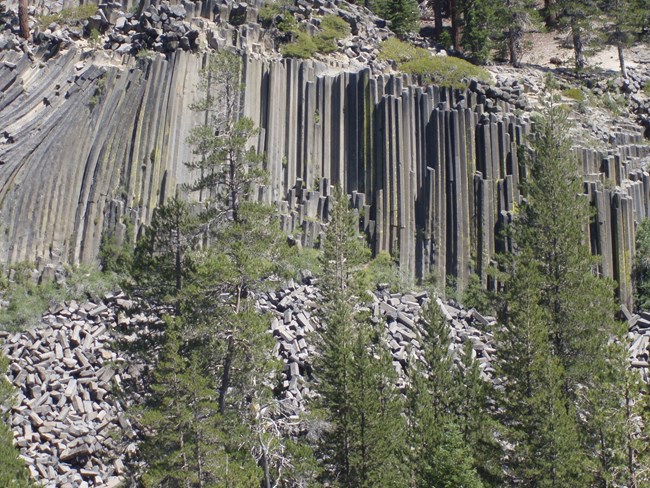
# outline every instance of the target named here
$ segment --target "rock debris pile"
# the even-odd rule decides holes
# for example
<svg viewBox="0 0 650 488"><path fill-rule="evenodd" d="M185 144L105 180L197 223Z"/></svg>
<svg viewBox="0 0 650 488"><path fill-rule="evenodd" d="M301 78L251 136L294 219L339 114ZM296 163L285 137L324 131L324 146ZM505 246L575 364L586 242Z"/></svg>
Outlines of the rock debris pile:
<svg viewBox="0 0 650 488"><path fill-rule="evenodd" d="M11 410L10 421L16 444L34 479L49 487L67 488L78 487L117 487L124 472L124 454L118 449L116 438L135 436L121 402L116 395L122 379L115 365L122 359L111 348L111 331L116 315L115 308L121 299L109 295L104 303L69 304L55 309L42 317L41 327L22 333L11 334L0 332L0 338L4 337L3 351L11 362L7 376L18 390L15 406Z"/></svg>
<svg viewBox="0 0 650 488"><path fill-rule="evenodd" d="M637 314L632 314L624 307L621 308L628 323L628 328L629 358L631 367L640 371L641 376L646 382L650 381L649 369L649 353L648 346L650 342L650 312L640 312Z"/></svg>
<svg viewBox="0 0 650 488"><path fill-rule="evenodd" d="M137 461L137 433L124 412L130 405L142 403L146 376L141 373L153 366L155 351L147 351L147 358L132 356L124 346L121 353L116 351L115 343L124 345L152 337L163 330L161 316L164 310L151 309L146 311L121 293L107 295L102 302L79 304L73 302L58 307L43 316L40 327L23 333L0 332L4 353L11 363L6 375L18 390L15 406L11 408L9 417L16 443L34 479L49 487L117 487L121 481L128 463ZM474 309L465 310L453 302L445 303L439 298L432 299L427 292L393 293L385 286L372 293L368 292L370 300L366 308L373 322L385 325L385 340L392 354L394 367L399 375L399 388L408 386L407 370L410 361L424 361L422 346L427 339L426 312L429 306L438 306L449 328L450 350L456 363L461 369L466 363L463 357L469 351L478 366L482 378L499 385L492 362L496 350L492 331L496 324L495 318L482 315ZM303 429L302 417L317 394L314 385L319 379L313 364L319 353L318 334L323 330L318 311L324 300L316 280L307 273L301 283L292 282L278 291L260 294L257 299L259 309L271 314L270 329L277 342L272 352L284 363L279 392L283 432L296 434ZM622 307L628 321L631 365L648 381L648 344L650 340L650 313L632 314Z"/></svg>
<svg viewBox="0 0 650 488"><path fill-rule="evenodd" d="M271 329L277 341L274 352L284 364L281 380L283 405L289 410L288 418L298 420L300 414L308 408L305 402L317 396L312 386L318 375L314 370L314 359L319 355L314 335L324 330L315 312L320 306L322 295L315 281L308 277L302 284L292 283L284 289L263 295L258 299L259 309L272 313ZM405 387L408 380L406 373L409 361L416 360L424 361L422 345L426 338L423 315L431 300L427 292L409 293L391 293L386 287L371 294L370 308L372 319L375 323L384 322L386 329L386 340L392 354L394 367L399 376L399 387ZM454 361L461 367L467 341L472 343L472 359L476 360L482 377L487 380L494 380L494 369L491 364L492 356L495 351L493 334L489 332L496 323L493 317L484 317L473 309L467 310L445 303L438 298L434 304L440 308L450 330Z"/></svg>

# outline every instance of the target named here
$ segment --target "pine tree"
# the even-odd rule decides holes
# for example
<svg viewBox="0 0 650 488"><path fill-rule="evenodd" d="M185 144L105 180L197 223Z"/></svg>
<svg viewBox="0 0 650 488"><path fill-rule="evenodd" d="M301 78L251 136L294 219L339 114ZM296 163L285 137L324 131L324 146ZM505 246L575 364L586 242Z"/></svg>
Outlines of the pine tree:
<svg viewBox="0 0 650 488"><path fill-rule="evenodd" d="M338 188L332 200L329 223L323 248L323 291L325 300L322 314L327 329L323 332L319 387L330 428L322 447L327 460L328 478L345 487L404 486L407 480L402 471L405 452L400 397L395 387L396 375L381 332L359 315L354 306L356 299L351 293L350 278L355 269L368 258L369 252L356 235L357 220L347 207L347 200Z"/></svg>
<svg viewBox="0 0 650 488"><path fill-rule="evenodd" d="M600 14L599 3L597 0L556 0L553 4L553 10L558 12L558 21L562 27L569 27L574 51L575 65L577 70L583 70L586 65L586 45L588 38L595 33L594 22Z"/></svg>
<svg viewBox="0 0 650 488"><path fill-rule="evenodd" d="M529 29L537 23L538 17L535 0L506 0L505 4L506 10L504 13L504 29L507 45L508 43L509 60L510 64L515 67L520 67L523 48L523 37L527 29Z"/></svg>
<svg viewBox="0 0 650 488"><path fill-rule="evenodd" d="M606 437L597 435L599 420L608 411L602 395L615 395L617 404L622 405L621 390L616 386L615 379L624 377L623 363L610 359L618 332L614 318L613 284L593 274L597 263L583 243L582 227L590 218L588 202L581 196L581 179L571 151L567 113L564 107L550 103L536 123L536 133L528 163L530 177L525 186L527 199L513 227L513 238L519 249L509 266L505 309L499 345L501 374L506 380L503 406L505 414L504 423L511 428L515 449L513 468L523 479L545 480L551 486L589 486L593 480L605 479L622 468L610 461L621 456L598 456L600 451L624 449L620 438L610 437L611 445L598 446ZM620 425L610 427L622 431Z"/></svg>
<svg viewBox="0 0 650 488"><path fill-rule="evenodd" d="M242 61L239 55L230 51L224 50L209 57L206 66L202 71L199 89L202 93L202 99L190 108L205 114L204 123L192 129L187 141L194 149L197 160L185 164L188 168L199 172L198 180L188 186L189 191L199 191L199 199L207 201L207 214L212 221L237 220L240 204L248 200L255 184L262 181L265 175L261 167L262 159L253 148L247 148L250 139L258 133L253 122L249 117L240 117Z"/></svg>
<svg viewBox="0 0 650 488"><path fill-rule="evenodd" d="M136 291L153 300L176 303L191 272L192 266L189 252L198 244L202 228L199 221L194 215L190 204L174 197L156 209L149 227L145 229L143 237L138 241L135 252L134 266L132 272L136 285Z"/></svg>
<svg viewBox="0 0 650 488"><path fill-rule="evenodd" d="M384 19L389 22L390 29L399 37L403 37L417 30L417 24L420 18L418 3L414 0L376 0L374 9L377 14Z"/></svg>
<svg viewBox="0 0 650 488"><path fill-rule="evenodd" d="M637 309L642 310L650 310L650 220L646 219L638 225L636 233L636 255L635 278L635 299Z"/></svg>
<svg viewBox="0 0 650 488"><path fill-rule="evenodd" d="M495 44L494 39L495 34L501 30L501 25L504 12L502 10L500 1L494 0L462 0L460 3L460 11L462 18L462 38L460 43L465 53L469 54L473 60L479 63L484 63L489 60Z"/></svg>
<svg viewBox="0 0 650 488"><path fill-rule="evenodd" d="M629 47L636 38L640 35L643 28L646 24L648 15L648 7L643 0L608 0L603 3L602 7L603 11L607 17L607 21L604 26L607 38L607 42L617 47L621 74L625 78L627 78L627 72L624 53L624 48Z"/></svg>
<svg viewBox="0 0 650 488"><path fill-rule="evenodd" d="M409 366L410 386L407 395L406 411L408 422L408 440L410 459L409 486L416 487L440 486L445 487L463 486L469 488L478 488L484 486L475 468L475 460L472 447L464 437L459 411L459 406L465 393L460 377L460 373L454 364L450 351L449 329L436 303L430 303L424 324L426 334L422 345L426 364L419 364L413 360Z"/></svg>
<svg viewBox="0 0 650 488"><path fill-rule="evenodd" d="M181 319L168 319L165 341L154 375L151 393L140 420L149 435L140 449L149 467L142 479L145 486L178 486L197 487L212 486L216 484L249 485L260 479L258 469L250 453L238 446L232 433L227 431L224 416L219 413L216 400L216 389L204 358L195 351L190 353L181 341ZM229 470L229 465L238 467Z"/></svg>
<svg viewBox="0 0 650 488"><path fill-rule="evenodd" d="M12 387L9 382L5 379L5 373L8 369L8 359L0 352L0 460L2 460L2 464L0 468L0 486L4 486L12 488L27 488L32 486L27 469L21 459L18 457L19 453L13 444L13 433L6 421L6 414L12 405L14 397L14 392Z"/></svg>

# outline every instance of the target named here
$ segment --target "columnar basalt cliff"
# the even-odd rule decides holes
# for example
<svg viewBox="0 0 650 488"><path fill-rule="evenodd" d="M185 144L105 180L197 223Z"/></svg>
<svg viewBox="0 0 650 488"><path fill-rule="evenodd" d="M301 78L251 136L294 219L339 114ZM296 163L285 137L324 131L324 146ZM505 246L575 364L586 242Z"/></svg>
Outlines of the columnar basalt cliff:
<svg viewBox="0 0 650 488"><path fill-rule="evenodd" d="M496 253L511 248L502 232L521 201L520 183L526 172L520 150L527 135L535 130L519 108L526 103L521 84L493 89L474 82L466 92L419 85L407 77L373 74L370 69L350 71L318 61L268 60L256 53L261 41L258 27L239 27L238 45L246 51L242 113L252 118L261 131L254 144L265 153L269 182L257 192L260 198L281 208L285 230L300 234L304 245L317 245L331 185L341 184L350 196L375 252L390 251L410 274L418 278L434 272L440 279L453 274L462 289L474 271L489 286L486 270ZM96 259L102 236L113 233L120 242L130 222L138 229L150 219L153 209L194 177L183 164L194 157L186 135L204 117L188 108L196 97L199 72L206 55L181 50L139 61L116 53L112 59L70 47L43 62L15 51L0 51L0 136L0 260L9 263L25 260L91 262ZM650 152L640 129L630 126L611 134L609 148L595 150L585 141L576 140L576 153L584 172L585 194L595 207L595 219L584 231L594 253L602 256L601 273L618 281L622 302L630 304L635 224L650 214L650 179L642 164ZM223 46L228 35L211 30L206 37L215 47Z"/></svg>

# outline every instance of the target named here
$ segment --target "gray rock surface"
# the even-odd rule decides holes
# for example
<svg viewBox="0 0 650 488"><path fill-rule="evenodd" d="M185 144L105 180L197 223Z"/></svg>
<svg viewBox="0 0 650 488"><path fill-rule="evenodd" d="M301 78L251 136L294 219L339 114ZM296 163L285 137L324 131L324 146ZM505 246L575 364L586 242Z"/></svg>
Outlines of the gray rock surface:
<svg viewBox="0 0 650 488"><path fill-rule="evenodd" d="M195 99L200 68L208 50L233 44L245 54L243 114L251 117L261 130L253 144L266 154L269 184L257 190L260 198L281 208L284 229L300 237L301 245L318 245L332 185L341 184L350 197L375 252L388 251L399 256L401 267L412 276L453 275L462 289L474 271L486 288L492 286L486 271L496 253L511 248L499 232L508 225L521 199L519 183L525 172L517 151L532 127L527 117L514 114L529 104L526 94L535 83L501 75L492 87L474 81L467 92L419 86L409 77L383 74L373 57L375 41L385 34L360 7L344 3L298 2L295 13L306 21L329 11L349 21L354 29L348 42L363 58L357 62L345 56L309 61L281 60L269 54L267 33L255 22L258 3L152 2L139 18L110 3L101 10L112 26L102 36L106 50L81 49L71 32L56 26L38 32L40 45L22 44L5 32L6 47L0 53L0 260L8 264L42 257L42 262L95 262L102 236L114 234L119 245L131 223L135 232L150 221L153 209L194 177L183 165L194 157L186 141L190 129L204 117L187 109ZM575 150L584 174L585 192L597 214L596 223L584 228L593 253L602 256L602 273L619 282L621 302L631 305L631 272L635 254L635 225L650 214L650 180L645 167L650 151L640 126L626 124L615 130L599 127L599 145L577 139ZM639 90L645 79L635 75L639 103L647 101ZM134 53L147 54L136 61Z"/></svg>

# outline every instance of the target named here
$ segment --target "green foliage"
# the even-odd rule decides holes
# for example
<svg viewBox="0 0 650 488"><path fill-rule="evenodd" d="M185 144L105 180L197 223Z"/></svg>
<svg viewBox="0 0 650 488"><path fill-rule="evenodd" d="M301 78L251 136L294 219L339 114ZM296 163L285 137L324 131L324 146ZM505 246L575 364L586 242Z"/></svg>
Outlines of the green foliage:
<svg viewBox="0 0 650 488"><path fill-rule="evenodd" d="M141 60L150 60L154 59L156 55L154 51L152 51L146 48L141 48L136 54L136 59Z"/></svg>
<svg viewBox="0 0 650 488"><path fill-rule="evenodd" d="M283 45L280 50L283 56L292 58L307 59L311 58L318 50L317 46L313 39L309 34L301 32L297 36L296 40L290 43Z"/></svg>
<svg viewBox="0 0 650 488"><path fill-rule="evenodd" d="M373 9L379 16L388 21L390 29L399 37L403 37L417 30L418 22L420 18L418 3L414 0L376 0Z"/></svg>
<svg viewBox="0 0 650 488"><path fill-rule="evenodd" d="M240 98L243 86L240 80L242 73L242 59L238 54L227 50L223 50L209 57L206 67L201 71L201 80L198 86L202 96L199 102L191 106L192 110L203 112L207 115L207 122L192 129L187 141L193 148L196 160L185 164L189 169L197 171L198 177L187 189L199 193L199 199L205 202L206 208L202 216L213 224L231 219L237 222L240 203L248 200L255 185L264 181L266 174L262 168L263 156L257 153L253 147L247 147L248 141L258 133L253 122L249 117L238 117Z"/></svg>
<svg viewBox="0 0 650 488"><path fill-rule="evenodd" d="M100 33L97 29L93 28L90 33L88 37L88 42L90 47L94 49L98 48L100 44Z"/></svg>
<svg viewBox="0 0 650 488"><path fill-rule="evenodd" d="M15 272L14 281L1 284L2 299L10 303L7 307L0 309L0 328L8 330L24 330L37 324L40 317L50 307L71 300L83 300L94 297L99 297L118 288L122 278L114 273L103 273L93 266L83 265L73 269L66 270L65 280L59 283L55 281L48 281L38 284L31 278L33 267L28 263L23 263L12 266Z"/></svg>
<svg viewBox="0 0 650 488"><path fill-rule="evenodd" d="M476 488L483 486L475 467L477 460L475 456L476 444L472 428L484 419L484 414L472 417L476 412L470 411L469 405L480 410L485 408L483 401L471 393L450 353L450 331L435 300L435 294L429 306L424 317L425 336L422 342L425 364L414 362L409 364L408 375L411 380L411 385L407 393L408 442L410 447L409 466L411 482L409 486L464 486Z"/></svg>
<svg viewBox="0 0 650 488"><path fill-rule="evenodd" d="M136 291L149 299L160 302L176 303L184 286L189 278L193 264L190 251L198 244L201 232L200 220L195 216L194 212L188 203L177 198L173 198L154 211L150 226L144 230L143 238L137 243L132 270Z"/></svg>
<svg viewBox="0 0 650 488"><path fill-rule="evenodd" d="M280 31L286 34L296 35L300 34L299 26L295 18L292 14L288 12L284 12L282 19L277 26Z"/></svg>
<svg viewBox="0 0 650 488"><path fill-rule="evenodd" d="M650 96L650 82L646 82L644 85L642 90L643 92L646 96Z"/></svg>
<svg viewBox="0 0 650 488"><path fill-rule="evenodd" d="M379 48L380 52L378 58L384 60L391 60L397 63L397 68L403 72L421 77L424 83L432 83L442 86L457 88L466 87L469 79L474 78L484 81L489 81L490 77L488 72L461 59L447 56L432 56L427 50L415 47L405 42L393 39L389 39L381 43Z"/></svg>
<svg viewBox="0 0 650 488"><path fill-rule="evenodd" d="M584 91L579 88L569 88L562 91L562 95L565 97L570 98L579 102L582 102L586 100L586 96L584 92Z"/></svg>
<svg viewBox="0 0 650 488"><path fill-rule="evenodd" d="M241 486L251 486L259 477L259 471L250 453L236 444L235 432L225 430L227 423L217 407L216 388L209 370L209 364L197 351L191 352L188 359L183 347L179 320L168 319L165 341L156 369L150 395L140 420L144 428L150 433L141 447L143 456L147 461L149 468L142 478L144 486L202 486L206 483ZM228 469L229 464L236 469Z"/></svg>
<svg viewBox="0 0 650 488"><path fill-rule="evenodd" d="M636 287L636 307L640 310L650 310L650 220L645 219L638 225L636 233L636 265L635 269Z"/></svg>
<svg viewBox="0 0 650 488"><path fill-rule="evenodd" d="M342 39L350 34L350 25L344 20L338 16L329 14L324 16L321 21L320 28L327 37L338 39Z"/></svg>
<svg viewBox="0 0 650 488"><path fill-rule="evenodd" d="M268 25L272 23L277 16L281 14L280 6L276 3L270 3L266 2L258 12L258 18L263 25Z"/></svg>
<svg viewBox="0 0 650 488"><path fill-rule="evenodd" d="M7 424L7 417L4 413L12 406L14 394L13 388L5 378L5 373L8 369L8 359L0 352L0 413L2 413L0 417L0 460L2 460L2 465L0 468L0 486L11 488L28 488L33 486L29 478L29 473L21 459L18 457L19 453L13 444L13 432Z"/></svg>
<svg viewBox="0 0 650 488"><path fill-rule="evenodd" d="M98 254L101 269L106 272L110 272L120 274L125 274L130 273L133 262L135 241L134 230L134 225L128 217L125 221L125 230L122 243L118 246L116 237L113 233L105 232L102 237Z"/></svg>
<svg viewBox="0 0 650 488"><path fill-rule="evenodd" d="M368 290L375 290L379 284L388 285L393 292L407 291L411 288L412 282L400 271L398 262L386 251L382 251L362 268L357 271L352 278L350 285L356 294L361 294Z"/></svg>
<svg viewBox="0 0 650 488"><path fill-rule="evenodd" d="M495 0L464 0L461 4L461 11L463 18L463 32L461 44L466 53L470 55L472 59L479 63L486 63L491 57L491 53L495 44L493 37L498 30L502 21L504 12L502 3Z"/></svg>
<svg viewBox="0 0 650 488"><path fill-rule="evenodd" d="M469 80L473 78L483 81L490 81L490 76L486 71L468 62L461 59L448 56L429 56L404 63L398 67L403 72L420 77L424 83L435 84L439 86L454 88L458 89L467 87Z"/></svg>
<svg viewBox="0 0 650 488"><path fill-rule="evenodd" d="M88 3L86 4L62 9L60 12L48 15L39 16L38 21L41 26L46 27L54 22L58 24L76 24L89 18L97 13L97 5L92 3Z"/></svg>
<svg viewBox="0 0 650 488"><path fill-rule="evenodd" d="M406 486L404 467L405 439L400 395L395 386L395 374L382 332L384 324L371 325L368 320L355 311L354 304L356 300L349 285L355 270L369 258L369 251L356 236L357 217L348 209L348 201L338 187L331 201L330 218L323 247L323 268L322 289L325 296L322 315L327 328L322 337L323 354L319 366L321 381L319 387L330 428L321 446L326 462L324 481L335 481L337 486Z"/></svg>
<svg viewBox="0 0 650 488"><path fill-rule="evenodd" d="M380 43L379 50L378 59L388 61L388 60L396 62L398 65L406 62L428 57L431 54L425 49L416 47L409 43L395 38L390 38Z"/></svg>
<svg viewBox="0 0 650 488"><path fill-rule="evenodd" d="M592 274L596 262L583 242L582 226L590 219L588 202L577 197L581 192L582 181L572 153L567 110L552 99L548 100L543 115L536 119L537 131L527 163L530 175L524 186L527 199L514 222L512 237L520 251L506 266L508 278L499 336L499 374L505 381L504 396L501 401L508 440L516 447L509 466L516 477L545 486L588 486L626 470L625 465L613 461L621 457L608 455L625 449L622 436L605 436L599 419L608 417L613 431L624 431L607 402L590 399L607 397L620 407L622 390L616 382L625 377L625 364L612 337L622 337L614 320L613 283Z"/></svg>

